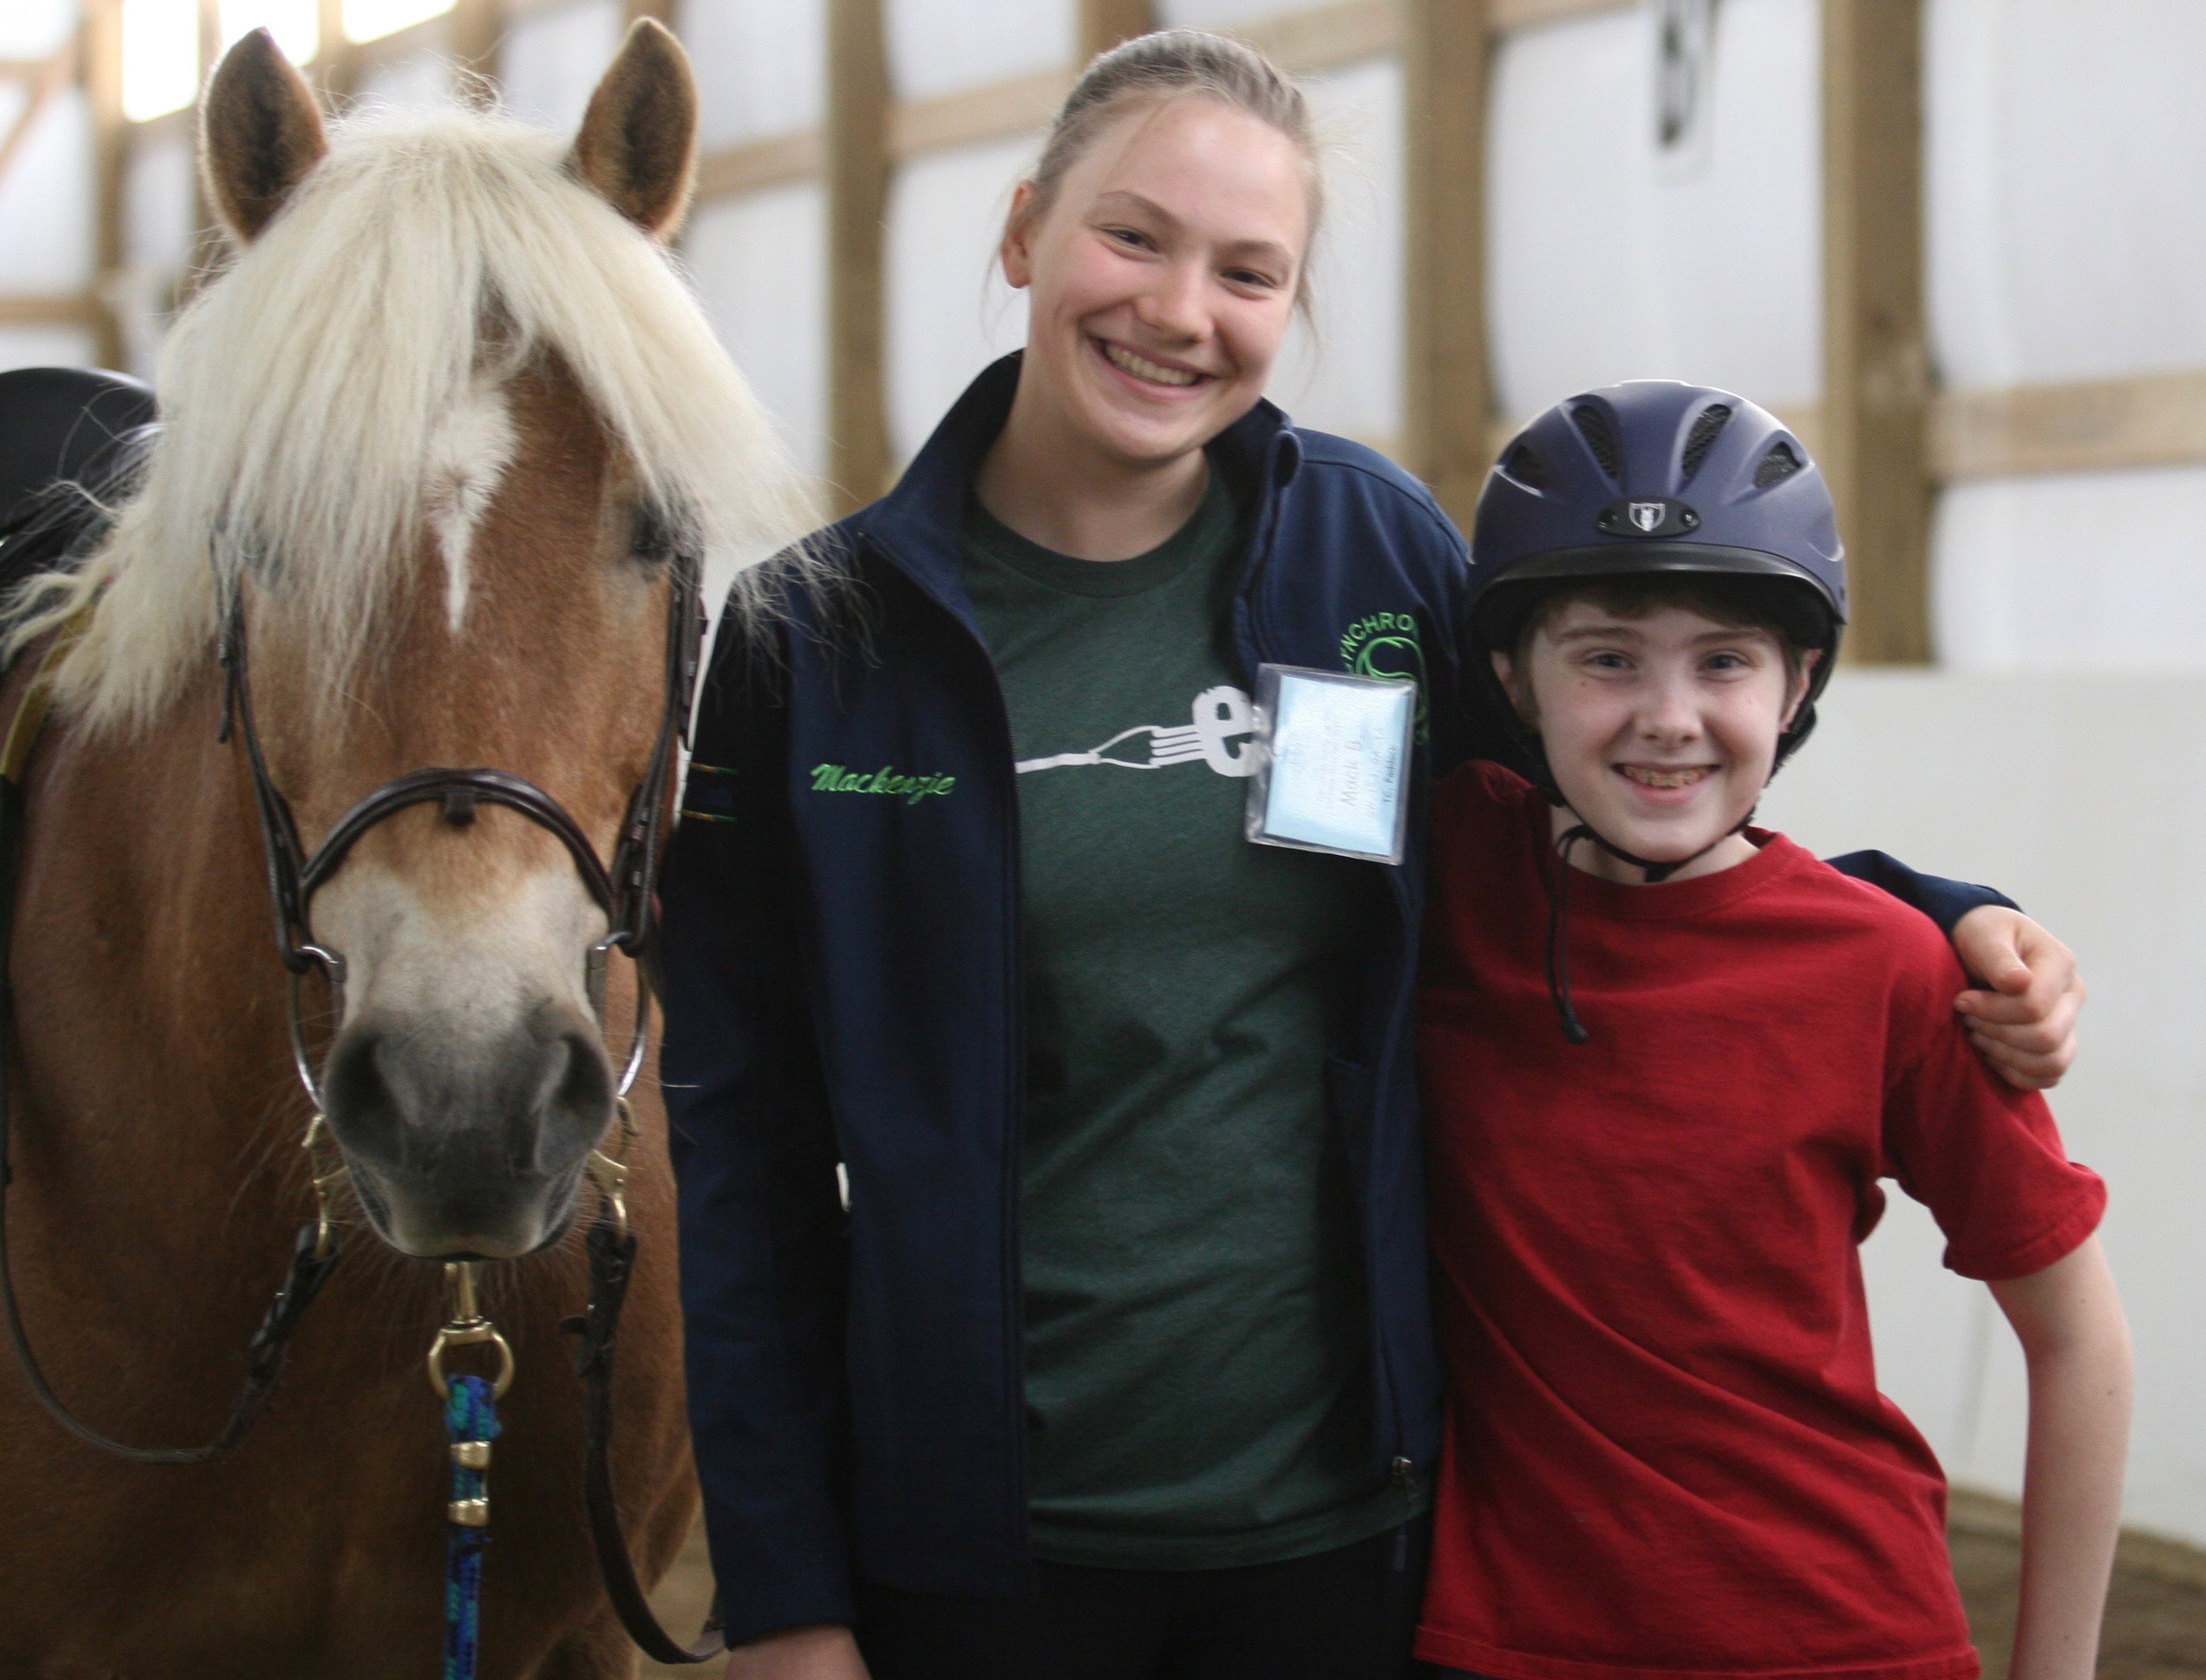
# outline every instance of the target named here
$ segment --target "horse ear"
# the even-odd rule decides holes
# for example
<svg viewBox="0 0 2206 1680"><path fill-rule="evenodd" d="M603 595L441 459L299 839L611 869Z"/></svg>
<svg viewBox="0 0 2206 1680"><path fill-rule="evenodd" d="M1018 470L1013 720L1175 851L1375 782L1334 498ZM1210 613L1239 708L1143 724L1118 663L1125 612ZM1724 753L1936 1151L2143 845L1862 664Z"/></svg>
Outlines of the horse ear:
<svg viewBox="0 0 2206 1680"><path fill-rule="evenodd" d="M214 76L202 105L202 156L209 193L225 221L243 244L257 236L282 206L298 184L326 152L326 141L314 95L297 71L282 56L267 28L251 30L229 49Z"/></svg>
<svg viewBox="0 0 2206 1680"><path fill-rule="evenodd" d="M657 238L665 238L683 218L694 184L698 97L687 54L670 30L647 17L633 25L619 52L590 98L569 162L579 177L632 221Z"/></svg>

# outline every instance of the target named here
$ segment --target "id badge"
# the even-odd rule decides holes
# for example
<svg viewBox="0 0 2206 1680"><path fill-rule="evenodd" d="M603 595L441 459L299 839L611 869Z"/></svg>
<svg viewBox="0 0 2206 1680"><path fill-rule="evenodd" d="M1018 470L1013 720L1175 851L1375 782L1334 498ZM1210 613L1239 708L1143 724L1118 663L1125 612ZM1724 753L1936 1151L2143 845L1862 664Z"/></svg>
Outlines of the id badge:
<svg viewBox="0 0 2206 1680"><path fill-rule="evenodd" d="M1261 766L1250 781L1246 814L1246 835L1253 842L1399 864L1403 858L1407 803L1404 796L1416 709L1414 680L1389 680L1265 664L1258 671L1256 717Z"/></svg>

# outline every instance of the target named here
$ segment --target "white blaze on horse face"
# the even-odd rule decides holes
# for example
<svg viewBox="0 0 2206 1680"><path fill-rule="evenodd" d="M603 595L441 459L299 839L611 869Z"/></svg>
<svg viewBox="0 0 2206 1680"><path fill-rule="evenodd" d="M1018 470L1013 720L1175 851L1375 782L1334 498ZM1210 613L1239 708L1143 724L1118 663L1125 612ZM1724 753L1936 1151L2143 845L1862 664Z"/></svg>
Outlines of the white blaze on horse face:
<svg viewBox="0 0 2206 1680"><path fill-rule="evenodd" d="M503 479L515 453L516 442L506 396L500 384L479 376L467 399L452 409L431 437L428 452L431 521L438 536L446 572L447 616L453 635L458 636L463 625L469 585L469 556L475 529Z"/></svg>
<svg viewBox="0 0 2206 1680"><path fill-rule="evenodd" d="M523 872L498 872L494 890L471 892L356 858L315 900L316 929L348 956L345 1009L324 1074L328 1117L357 1179L364 1179L384 1212L385 1237L402 1251L424 1256L461 1251L506 1258L530 1252L568 1214L582 1159L612 1117L611 1073L584 984L584 952L605 930L604 918L564 857ZM486 811L466 841L489 839L480 829L508 814Z"/></svg>

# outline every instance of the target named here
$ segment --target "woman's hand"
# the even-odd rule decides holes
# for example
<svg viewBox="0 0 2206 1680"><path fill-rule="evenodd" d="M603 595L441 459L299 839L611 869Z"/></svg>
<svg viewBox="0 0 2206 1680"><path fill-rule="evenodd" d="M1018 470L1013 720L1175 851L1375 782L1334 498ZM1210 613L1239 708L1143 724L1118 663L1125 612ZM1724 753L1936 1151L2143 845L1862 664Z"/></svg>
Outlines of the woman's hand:
<svg viewBox="0 0 2206 1680"><path fill-rule="evenodd" d="M838 1625L817 1625L786 1630L732 1649L724 1680L869 1680L867 1670L850 1629Z"/></svg>
<svg viewBox="0 0 2206 1680"><path fill-rule="evenodd" d="M2019 1090L2046 1090L2057 1085L2073 1063L2077 1052L2076 1019L2087 994L2070 949L2030 918L2005 906L1982 905L1964 915L1953 931L1953 943L1969 972L1984 977L1990 989L1964 991L1955 999L1974 1046L1996 1073Z"/></svg>

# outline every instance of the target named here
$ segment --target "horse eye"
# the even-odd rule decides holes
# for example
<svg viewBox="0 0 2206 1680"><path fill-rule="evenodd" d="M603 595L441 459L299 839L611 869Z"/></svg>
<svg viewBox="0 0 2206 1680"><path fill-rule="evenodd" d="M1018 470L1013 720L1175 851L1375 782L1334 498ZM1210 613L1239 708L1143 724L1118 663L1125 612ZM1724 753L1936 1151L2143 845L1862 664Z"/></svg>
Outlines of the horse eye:
<svg viewBox="0 0 2206 1680"><path fill-rule="evenodd" d="M634 512L631 536L631 556L647 566L663 566L672 559L674 550L674 539L668 523L654 508L640 506Z"/></svg>

